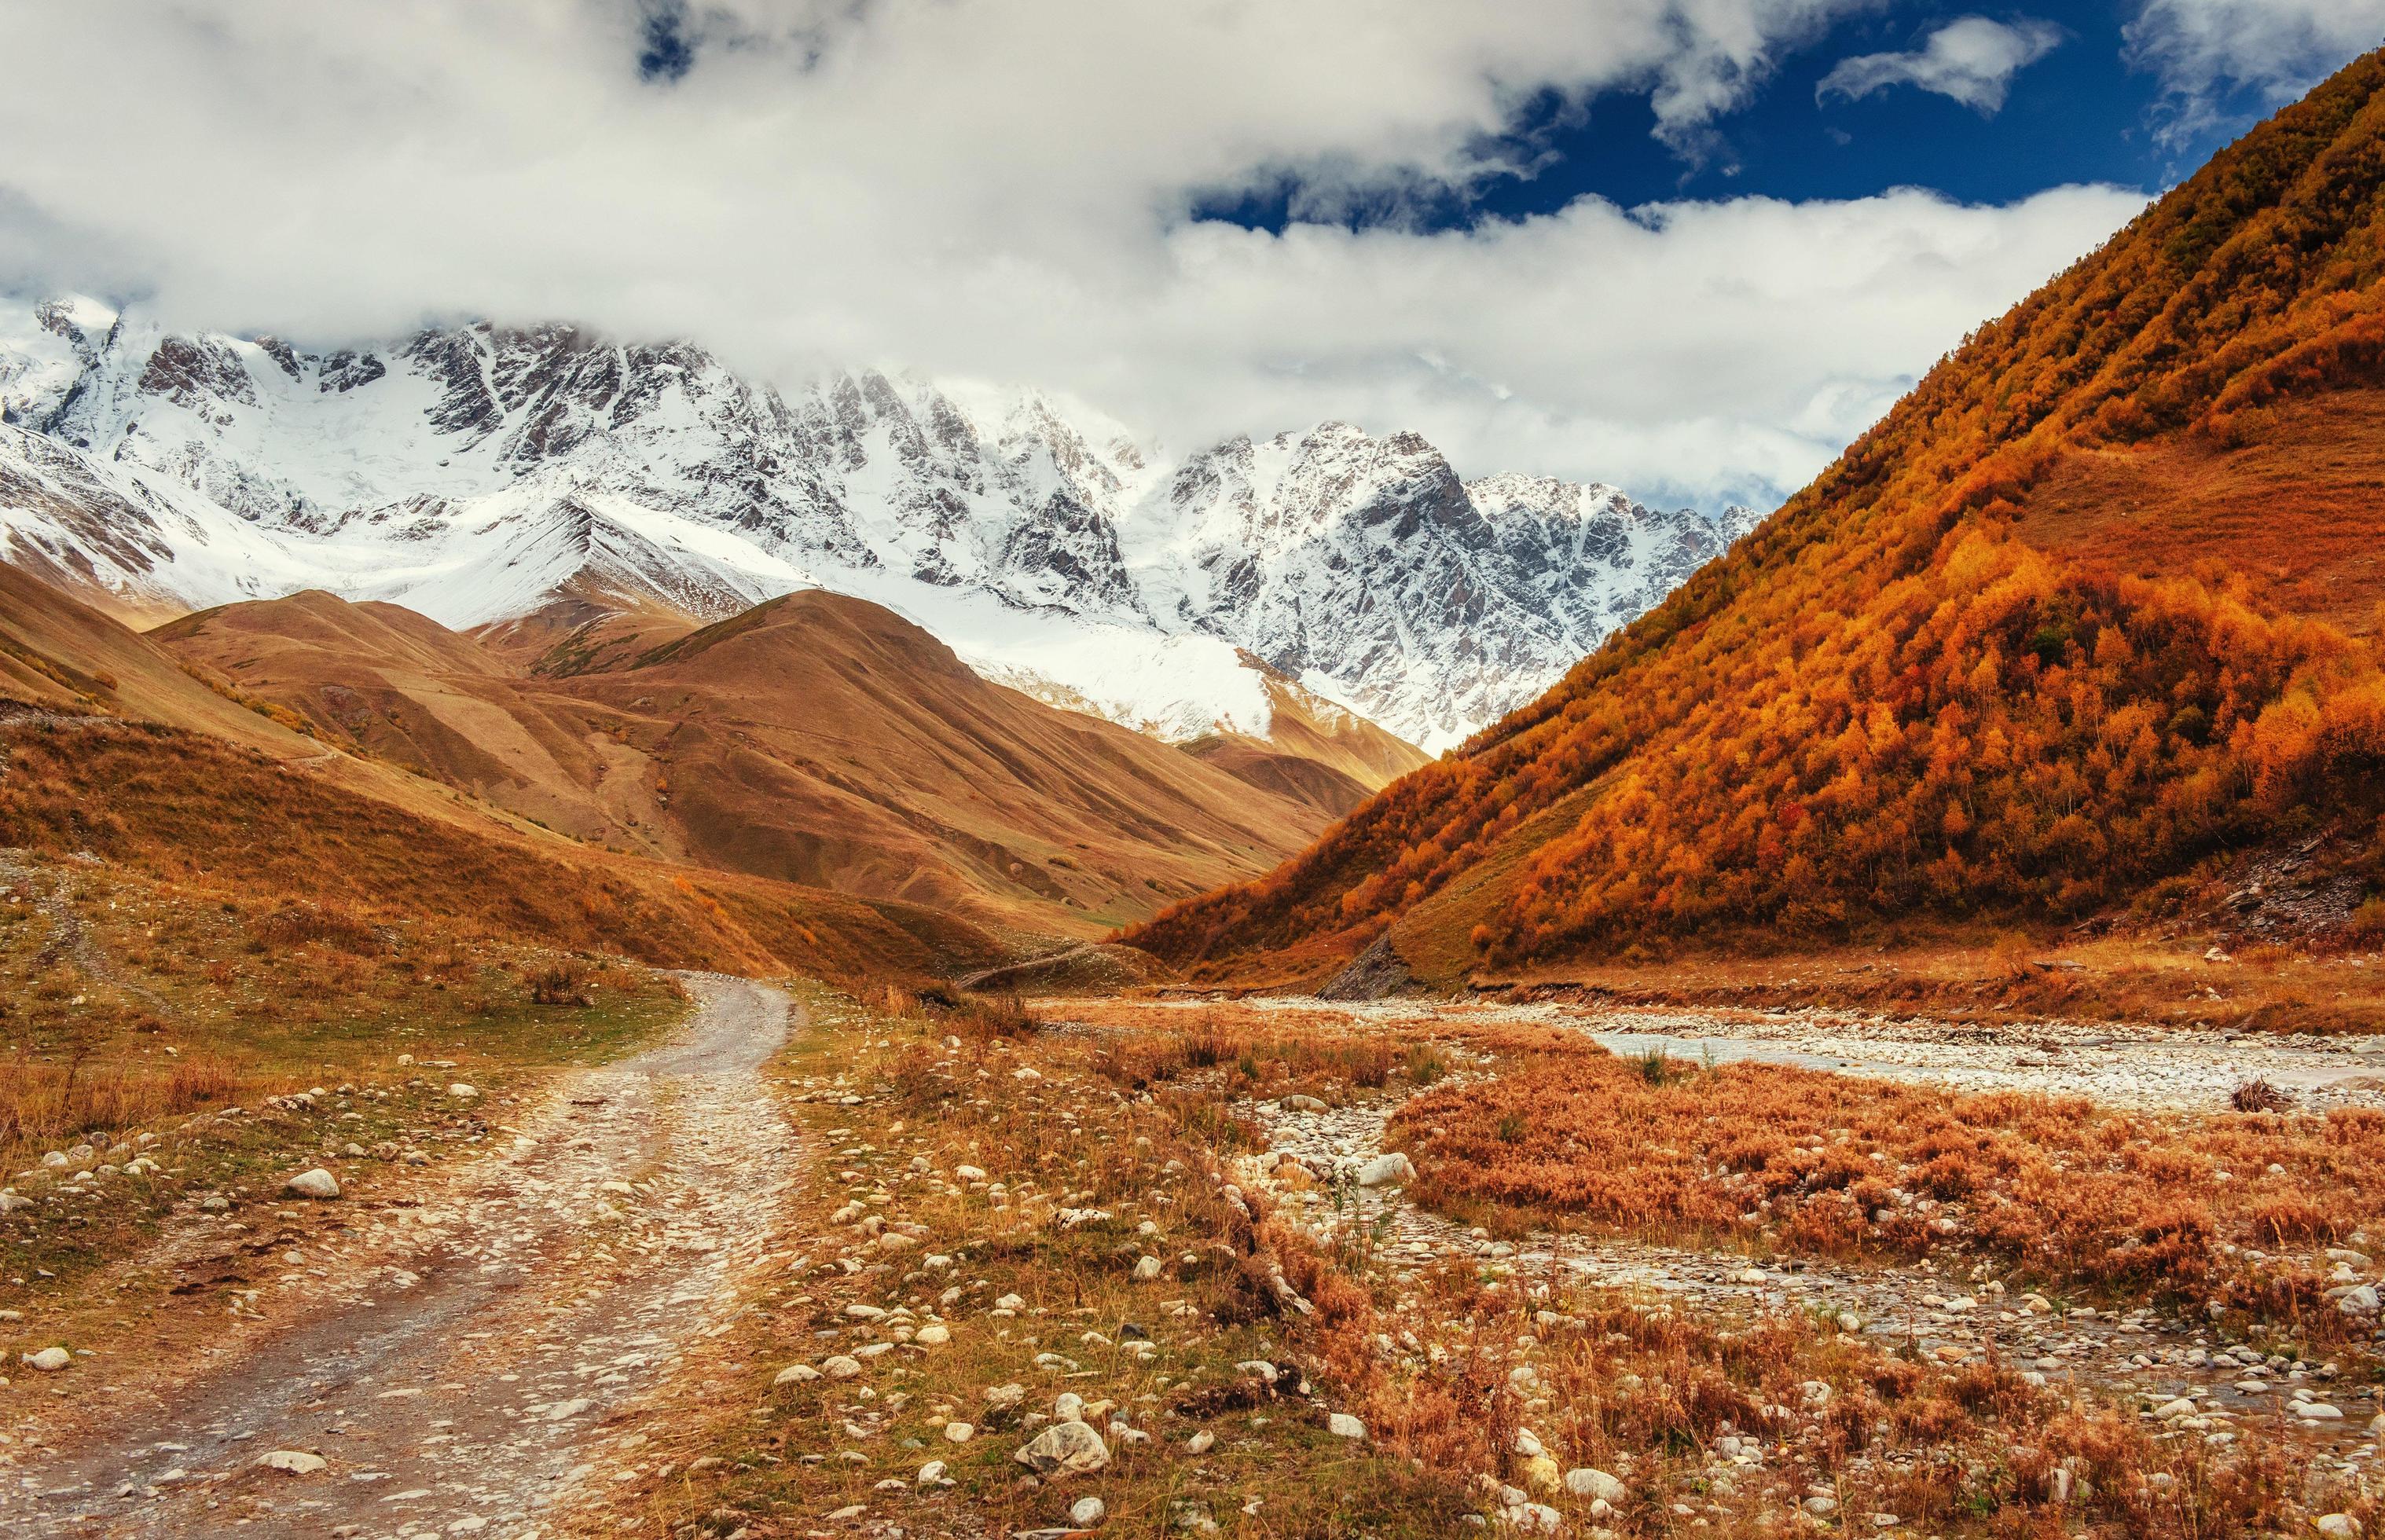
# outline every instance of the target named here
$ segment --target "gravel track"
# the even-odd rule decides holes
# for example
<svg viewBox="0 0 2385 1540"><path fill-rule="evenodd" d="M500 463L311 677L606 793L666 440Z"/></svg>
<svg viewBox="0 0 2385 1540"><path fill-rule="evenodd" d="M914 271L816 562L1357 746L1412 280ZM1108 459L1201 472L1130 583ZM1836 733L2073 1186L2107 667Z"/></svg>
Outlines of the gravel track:
<svg viewBox="0 0 2385 1540"><path fill-rule="evenodd" d="M25 1535L189 1535L223 1533L345 1536L553 1533L565 1515L605 1506L604 1489L641 1446L636 1401L671 1375L685 1346L734 1315L743 1277L764 1256L798 1173L796 1139L756 1073L787 1036L791 1005L781 991L718 975L688 976L696 1009L673 1039L632 1060L569 1075L505 1152L486 1158L446 1199L371 1211L358 1252L323 1278L293 1272L270 1331L233 1340L220 1357L156 1393L120 1398L96 1427L0 1478L0 1531ZM276 1449L321 1455L325 1470L292 1476L256 1463Z"/></svg>

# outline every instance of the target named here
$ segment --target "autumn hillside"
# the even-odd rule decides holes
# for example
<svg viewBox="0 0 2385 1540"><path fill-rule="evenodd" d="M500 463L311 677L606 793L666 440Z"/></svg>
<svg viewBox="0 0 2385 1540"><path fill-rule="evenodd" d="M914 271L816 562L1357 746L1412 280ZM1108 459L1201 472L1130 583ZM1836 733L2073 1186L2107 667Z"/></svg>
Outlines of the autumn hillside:
<svg viewBox="0 0 2385 1540"><path fill-rule="evenodd" d="M1276 873L1171 909L1129 938L1172 960L1217 973L1317 969L1382 936L1426 974L1543 964L1686 937L1826 937L1916 913L2043 922L2165 901L2214 854L2332 829L2372 890L2385 687L2366 636L2383 594L2385 370L2385 56L2367 56L2231 147L2107 243L1974 336L1775 517L1529 706L1387 790Z"/></svg>
<svg viewBox="0 0 2385 1540"><path fill-rule="evenodd" d="M162 648L23 572L0 565L0 850L118 870L176 891L253 906L297 905L319 922L374 925L426 917L459 934L511 942L613 952L656 963L766 973L797 969L834 978L934 976L1001 960L1006 943L948 913L726 872L693 870L582 844L376 759L331 751L291 713L195 677Z"/></svg>
<svg viewBox="0 0 2385 1540"><path fill-rule="evenodd" d="M978 677L930 634L879 605L818 590L787 595L703 628L659 627L667 640L617 629L571 672L532 673L524 638L456 634L407 609L310 592L194 613L148 634L167 651L302 722L324 742L373 757L583 841L632 855L939 909L1004 931L1040 938L1096 936L1177 900L1268 869L1390 776L1362 786L1325 762L1336 742L1211 762L1094 717L1055 708Z"/></svg>

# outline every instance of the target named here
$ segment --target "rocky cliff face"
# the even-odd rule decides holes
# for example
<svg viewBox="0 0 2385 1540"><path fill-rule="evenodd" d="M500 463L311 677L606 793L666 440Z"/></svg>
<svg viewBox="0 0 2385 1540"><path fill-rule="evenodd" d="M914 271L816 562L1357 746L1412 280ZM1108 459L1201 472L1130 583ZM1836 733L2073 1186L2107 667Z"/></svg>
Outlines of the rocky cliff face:
<svg viewBox="0 0 2385 1540"><path fill-rule="evenodd" d="M529 614L558 597L666 606L709 620L799 587L851 591L909 615L989 675L1169 736L1266 729L1268 690L1244 652L1416 741L1438 748L1531 695L1754 522L1753 514L1651 511L1612 489L1508 475L1463 483L1438 450L1412 433L1378 438L1340 423L1171 459L1114 422L1040 395L967 392L873 372L843 373L787 393L740 378L697 346L618 344L572 327L435 329L382 347L311 351L271 337L177 336L86 300L0 305L0 524L9 559L95 590L122 610L156 614L309 588L401 602L459 627Z"/></svg>

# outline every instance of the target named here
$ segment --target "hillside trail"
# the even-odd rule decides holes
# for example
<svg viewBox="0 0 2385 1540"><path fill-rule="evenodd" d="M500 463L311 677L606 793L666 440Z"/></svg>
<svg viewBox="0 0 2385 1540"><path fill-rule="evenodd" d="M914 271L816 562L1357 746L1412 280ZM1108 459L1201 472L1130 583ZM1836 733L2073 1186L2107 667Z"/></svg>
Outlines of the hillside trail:
<svg viewBox="0 0 2385 1540"><path fill-rule="evenodd" d="M555 1533L561 1517L601 1515L608 1485L638 1462L640 1398L672 1378L690 1345L734 1319L747 1273L764 1262L798 1172L797 1139L757 1073L788 1035L792 1004L784 993L741 978L686 975L696 1009L669 1040L638 1057L568 1075L503 1153L490 1156L423 1207L371 1210L364 1242L349 1259L289 1256L285 1286L307 1287L306 1262L333 1262L306 1301L276 1310L267 1328L232 1340L181 1382L153 1391L122 1385L104 1408L67 1404L53 1450L37 1424L11 1431L40 1454L0 1475L0 1531L23 1535L137 1536L228 1533L319 1536ZM320 1458L322 1467L293 1474L259 1462L274 1450Z"/></svg>
<svg viewBox="0 0 2385 1540"><path fill-rule="evenodd" d="M49 926L51 938L39 960L44 967L69 962L88 978L121 990L168 1020L181 1017L180 1008L117 966L95 941L75 907L72 879L62 866L43 872L28 860L30 852L18 848L0 846L0 890L26 900Z"/></svg>

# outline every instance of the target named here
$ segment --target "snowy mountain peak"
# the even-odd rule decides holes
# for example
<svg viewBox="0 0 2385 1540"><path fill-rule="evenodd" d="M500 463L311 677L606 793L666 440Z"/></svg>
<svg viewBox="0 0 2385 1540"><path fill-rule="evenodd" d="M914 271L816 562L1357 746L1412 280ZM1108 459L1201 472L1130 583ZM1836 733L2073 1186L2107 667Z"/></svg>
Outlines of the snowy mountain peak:
<svg viewBox="0 0 2385 1540"><path fill-rule="evenodd" d="M1049 395L853 369L785 391L739 378L696 345L621 343L571 325L434 327L379 346L317 349L273 336L178 335L86 298L0 303L0 532L10 559L103 592L120 609L152 615L306 589L400 602L457 627L529 614L565 593L716 618L794 588L821 586L882 602L932 630L987 675L1170 737L1264 732L1271 695L1243 654L1429 748L1448 744L1534 693L1755 521L1748 511L1657 513L1606 486L1505 474L1466 483L1429 441L1336 421L1173 457L1104 415Z"/></svg>

